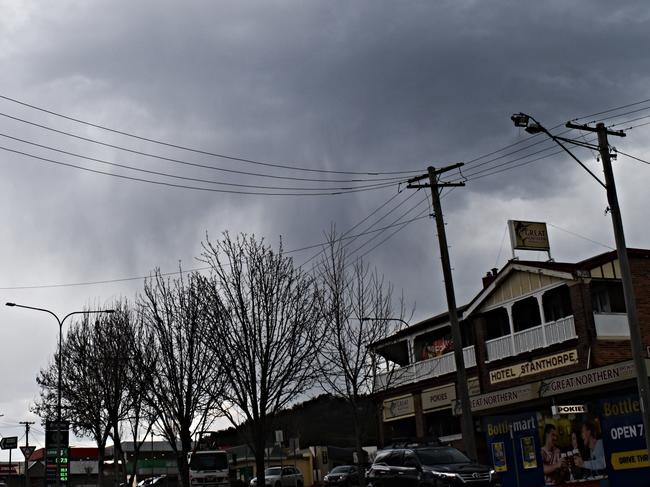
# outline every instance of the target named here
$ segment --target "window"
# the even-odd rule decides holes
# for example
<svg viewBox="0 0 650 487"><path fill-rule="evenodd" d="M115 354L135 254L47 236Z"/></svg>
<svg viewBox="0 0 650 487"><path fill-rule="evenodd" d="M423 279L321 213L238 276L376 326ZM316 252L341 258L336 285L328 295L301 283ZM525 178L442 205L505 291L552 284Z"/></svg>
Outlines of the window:
<svg viewBox="0 0 650 487"><path fill-rule="evenodd" d="M469 458L457 449L450 447L443 447L439 448L430 448L417 450L417 455L423 465L431 466L443 464L464 463L470 462Z"/></svg>
<svg viewBox="0 0 650 487"><path fill-rule="evenodd" d="M374 463L382 463L391 466L402 466L402 451L394 451L390 451L382 452L378 453Z"/></svg>
<svg viewBox="0 0 650 487"><path fill-rule="evenodd" d="M404 455L403 466L406 467L412 468L416 468L419 466L419 462L417 458L413 452L407 451Z"/></svg>
<svg viewBox="0 0 650 487"><path fill-rule="evenodd" d="M592 307L595 313L626 313L622 283L619 281L608 282L604 281L592 281L591 288Z"/></svg>

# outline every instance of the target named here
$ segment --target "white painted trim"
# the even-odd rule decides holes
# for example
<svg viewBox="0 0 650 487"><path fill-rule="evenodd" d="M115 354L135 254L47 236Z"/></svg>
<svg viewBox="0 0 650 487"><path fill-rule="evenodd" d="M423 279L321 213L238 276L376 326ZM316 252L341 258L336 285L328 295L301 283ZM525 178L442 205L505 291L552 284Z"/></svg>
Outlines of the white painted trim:
<svg viewBox="0 0 650 487"><path fill-rule="evenodd" d="M525 299L529 297L535 297L536 294L542 294L548 291L561 286L567 284L567 282L556 282L552 284L521 295L504 302L497 304L478 309L481 313L486 312L503 307L509 304L512 304L520 300Z"/></svg>
<svg viewBox="0 0 650 487"><path fill-rule="evenodd" d="M488 287L481 291L473 304L463 313L463 317L465 318L469 317L498 286L502 281L514 271L531 272L555 277L569 281L575 281L574 276L570 273L550 270L522 264L510 261L497 277ZM540 288L534 291L537 292L545 288Z"/></svg>

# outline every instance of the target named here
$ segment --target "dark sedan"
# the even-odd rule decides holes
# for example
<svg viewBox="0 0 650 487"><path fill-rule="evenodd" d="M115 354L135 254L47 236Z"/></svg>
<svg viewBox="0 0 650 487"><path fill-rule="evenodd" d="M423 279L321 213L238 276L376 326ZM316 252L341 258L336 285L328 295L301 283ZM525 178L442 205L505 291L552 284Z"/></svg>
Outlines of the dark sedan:
<svg viewBox="0 0 650 487"><path fill-rule="evenodd" d="M339 466L333 468L324 478L324 485L329 486L343 486L347 487L353 485L359 485L359 472L358 467L349 465Z"/></svg>

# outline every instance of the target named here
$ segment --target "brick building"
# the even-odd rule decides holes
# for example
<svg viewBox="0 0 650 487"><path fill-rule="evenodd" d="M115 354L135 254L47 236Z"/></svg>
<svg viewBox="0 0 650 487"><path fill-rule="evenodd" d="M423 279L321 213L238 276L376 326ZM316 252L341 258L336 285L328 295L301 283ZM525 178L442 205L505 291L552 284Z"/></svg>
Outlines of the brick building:
<svg viewBox="0 0 650 487"><path fill-rule="evenodd" d="M522 455L542 446L545 440L542 431L546 424L556 427L559 443L568 451L568 442L585 443L579 420L591 428L594 423L600 437L604 436L604 428L614 419L602 416L604 398L622 397L637 409L636 384L617 252L607 252L576 263L511 260L498 272L495 268L483 278L483 290L459 311L472 410L478 432L480 456L491 464L505 461L501 448ZM439 436L462 447L455 386L455 369L448 316L444 313L416 324L371 346L377 355L385 360L386 368L376 376L376 397L383 407L380 429L381 442L386 443L397 437ZM628 249L644 348L650 350L650 249ZM512 422L508 420L526 413L531 414L539 434L529 433L526 447L501 439L495 451L493 433L499 431L493 424L507 424L511 434ZM554 406L579 405L582 413L563 416ZM523 474L539 470L539 459L537 454L522 470Z"/></svg>

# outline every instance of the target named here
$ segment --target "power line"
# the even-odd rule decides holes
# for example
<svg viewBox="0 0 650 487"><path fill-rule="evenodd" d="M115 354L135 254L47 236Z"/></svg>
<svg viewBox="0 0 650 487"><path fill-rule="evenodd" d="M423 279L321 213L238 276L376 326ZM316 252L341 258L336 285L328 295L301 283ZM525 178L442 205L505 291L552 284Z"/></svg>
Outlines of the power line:
<svg viewBox="0 0 650 487"><path fill-rule="evenodd" d="M361 172L330 170L307 168L302 167L256 160L232 156L203 150L142 136L132 133L112 128L73 117L21 101L1 94L0 98L32 109L71 121L138 140L177 149L205 155L233 161L297 171L334 174L371 175L383 175L406 174L415 172L417 171L367 172Z"/></svg>
<svg viewBox="0 0 650 487"><path fill-rule="evenodd" d="M578 233L558 226L551 223L548 223L548 225L559 230L577 237L582 239L609 249L612 250L616 250L616 249L610 246L594 240L588 237L582 235Z"/></svg>
<svg viewBox="0 0 650 487"><path fill-rule="evenodd" d="M209 188L178 184L161 181L157 181L125 175L112 173L98 170L39 156L22 151L0 146L0 150L2 150L49 163L116 178L133 181L169 187L199 191L219 193L250 195L273 196L327 196L369 191L386 188L394 185L396 183L384 183L375 185L371 188L347 190L341 191L332 191L324 190L320 192L306 193L280 192L259 192Z"/></svg>
<svg viewBox="0 0 650 487"><path fill-rule="evenodd" d="M633 159L637 161L645 164L650 165L650 161L645 160L640 158L616 149L617 154L621 154L629 158Z"/></svg>
<svg viewBox="0 0 650 487"><path fill-rule="evenodd" d="M609 128L614 127L633 122L650 118L650 114L646 116L640 117L625 121L608 125Z"/></svg>
<svg viewBox="0 0 650 487"><path fill-rule="evenodd" d="M394 181L404 178L396 177L365 179L320 179L273 175L225 168L208 165L165 156L125 147L65 131L0 112L0 116L62 135L98 145L145 157L188 166L228 173L257 177L296 181L323 182L356 182L379 181ZM27 143L31 142L21 139L15 139ZM43 146L52 150L57 150L47 146Z"/></svg>
<svg viewBox="0 0 650 487"><path fill-rule="evenodd" d="M602 111L575 118L570 121L576 121L596 116L603 114L610 113L621 109L630 107L645 103L650 102L650 98L643 100L624 105L612 108ZM593 123L595 122L590 122Z"/></svg>
<svg viewBox="0 0 650 487"><path fill-rule="evenodd" d="M305 191L342 190L381 187L386 183L381 183L348 187L322 187L314 188L278 186L269 186L245 184L211 180L183 176L157 171L144 169L119 163L112 162L97 158L86 156L30 141L5 134L0 133L0 137L2 137L48 150L114 167L130 170L143 173L188 181L197 182L208 184L259 189L280 190Z"/></svg>

